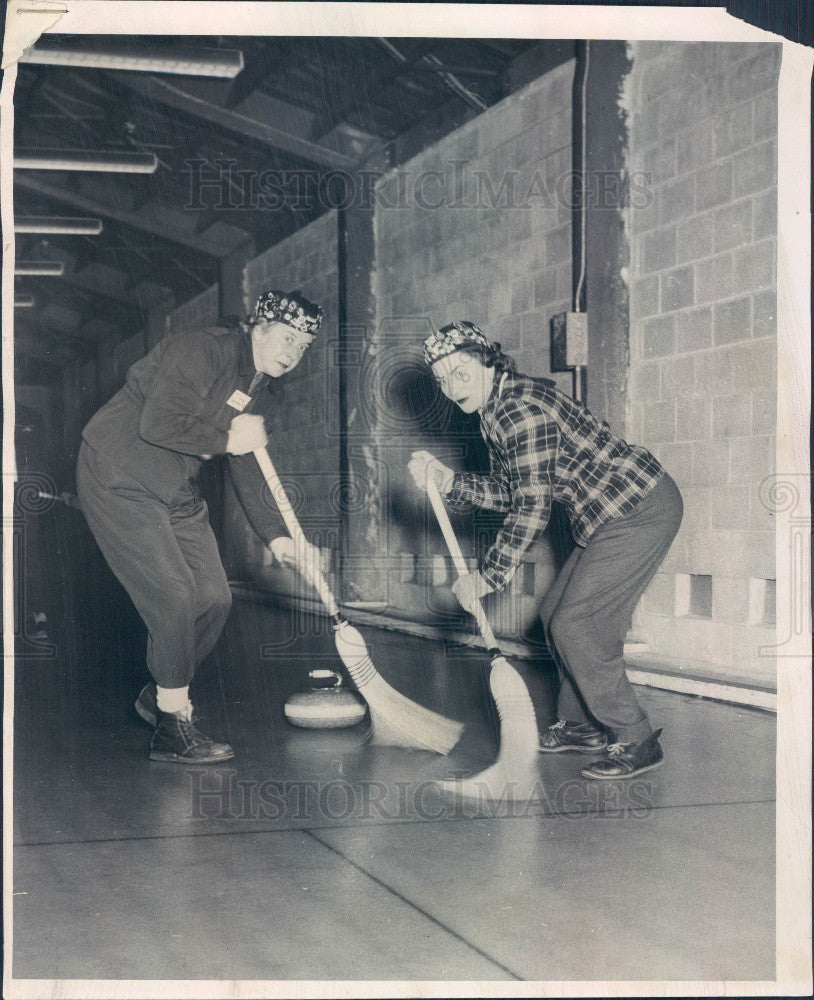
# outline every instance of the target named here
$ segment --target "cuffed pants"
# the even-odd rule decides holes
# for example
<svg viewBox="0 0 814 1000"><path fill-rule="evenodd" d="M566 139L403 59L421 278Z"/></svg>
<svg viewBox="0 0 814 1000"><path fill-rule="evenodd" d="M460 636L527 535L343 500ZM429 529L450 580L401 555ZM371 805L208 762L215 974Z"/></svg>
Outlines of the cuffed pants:
<svg viewBox="0 0 814 1000"><path fill-rule="evenodd" d="M558 718L573 722L597 722L611 731L615 740L625 743L643 741L651 732L649 721L639 705L624 670L623 647L637 602L663 560L679 528L683 512L681 496L673 480L666 474L629 515L611 520L596 530L585 546L574 549L543 600L540 611L550 651L558 669L560 684L557 710Z"/></svg>
<svg viewBox="0 0 814 1000"><path fill-rule="evenodd" d="M187 489L167 505L127 473L106 460L83 442L80 449L77 468L77 491L85 518L108 564L127 591L148 629L147 665L158 686L172 688L189 685L196 668L214 646L224 626L231 604L231 594L208 516L207 504Z"/></svg>

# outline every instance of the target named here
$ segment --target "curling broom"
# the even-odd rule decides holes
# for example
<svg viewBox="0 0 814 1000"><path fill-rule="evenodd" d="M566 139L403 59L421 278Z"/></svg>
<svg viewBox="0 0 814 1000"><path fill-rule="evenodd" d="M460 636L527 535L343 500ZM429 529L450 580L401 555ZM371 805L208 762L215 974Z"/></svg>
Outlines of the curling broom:
<svg viewBox="0 0 814 1000"><path fill-rule="evenodd" d="M431 750L446 755L458 741L464 726L415 703L391 687L375 669L362 636L341 614L337 603L319 567L313 567L310 579L332 619L337 652L370 710L372 741L378 744ZM300 547L305 538L297 518L265 448L255 450L254 454L271 494L296 545Z"/></svg>
<svg viewBox="0 0 814 1000"><path fill-rule="evenodd" d="M472 613L491 657L490 686L500 721L500 745L495 763L485 770L468 778L435 782L443 789L465 797L480 797L485 794L494 799L517 797L534 779L536 758L539 738L534 708L525 683L519 673L502 654L479 600L473 604ZM434 479L427 477L427 492L454 564L459 576L468 575L469 570Z"/></svg>

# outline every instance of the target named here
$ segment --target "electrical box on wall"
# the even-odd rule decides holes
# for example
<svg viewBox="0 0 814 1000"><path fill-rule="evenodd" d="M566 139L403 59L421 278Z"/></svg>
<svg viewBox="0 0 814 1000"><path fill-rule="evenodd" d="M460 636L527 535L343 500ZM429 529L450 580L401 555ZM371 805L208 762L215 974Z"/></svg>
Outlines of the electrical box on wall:
<svg viewBox="0 0 814 1000"><path fill-rule="evenodd" d="M553 372L562 372L579 367L588 367L587 313L564 312L552 316L550 323L551 337L551 367Z"/></svg>

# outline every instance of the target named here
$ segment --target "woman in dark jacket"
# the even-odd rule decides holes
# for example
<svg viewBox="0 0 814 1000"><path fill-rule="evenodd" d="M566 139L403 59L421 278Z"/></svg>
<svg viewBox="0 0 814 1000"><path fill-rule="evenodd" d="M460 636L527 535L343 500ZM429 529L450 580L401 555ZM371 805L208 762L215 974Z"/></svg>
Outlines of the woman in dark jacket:
<svg viewBox="0 0 814 1000"><path fill-rule="evenodd" d="M135 708L154 728L150 759L199 764L223 761L234 756L230 746L214 742L194 726L188 691L197 666L213 647L226 621L232 599L204 501L197 492L196 477L202 461L226 453L236 490L250 523L282 563L300 565L319 557L316 548L294 553L291 540L281 535L279 515L263 502L264 481L251 451L265 447L274 419L273 381L294 369L312 341L322 319L322 311L296 292L270 291L260 297L249 323L237 329L219 328L169 335L129 370L125 385L86 425L78 459L77 490L86 519L110 567L128 591L148 630L147 665L156 683L142 690Z"/></svg>

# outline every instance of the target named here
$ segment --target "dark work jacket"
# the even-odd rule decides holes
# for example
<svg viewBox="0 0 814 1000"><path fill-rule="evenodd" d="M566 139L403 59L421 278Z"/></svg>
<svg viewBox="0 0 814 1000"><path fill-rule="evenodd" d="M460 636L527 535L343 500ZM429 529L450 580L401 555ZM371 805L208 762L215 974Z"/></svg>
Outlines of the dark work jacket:
<svg viewBox="0 0 814 1000"><path fill-rule="evenodd" d="M213 328L169 335L129 369L124 386L91 419L83 431L83 438L105 462L124 470L148 491L169 505L189 490L204 460L225 453L230 421L241 412L262 414L271 438L274 403L268 375L256 376L249 334L239 329ZM253 529L267 542L287 532L269 494L253 454L227 457L235 490ZM234 392L250 395L250 400L242 409Z"/></svg>

